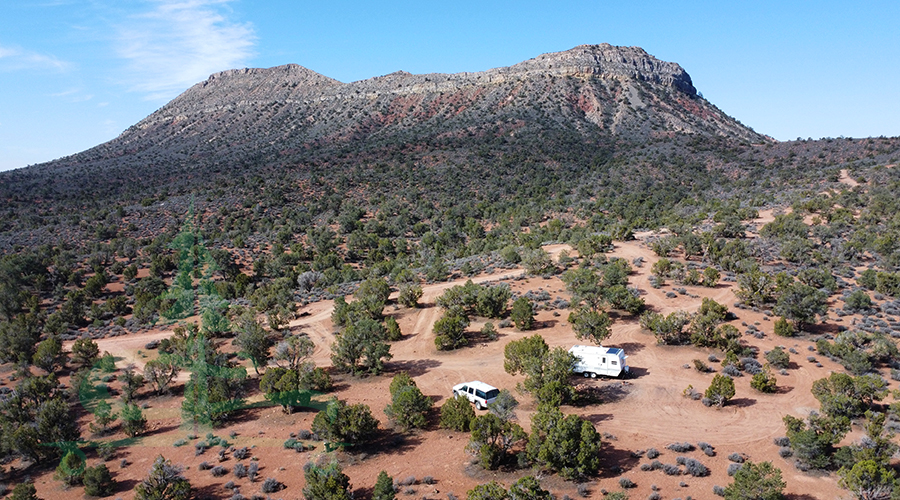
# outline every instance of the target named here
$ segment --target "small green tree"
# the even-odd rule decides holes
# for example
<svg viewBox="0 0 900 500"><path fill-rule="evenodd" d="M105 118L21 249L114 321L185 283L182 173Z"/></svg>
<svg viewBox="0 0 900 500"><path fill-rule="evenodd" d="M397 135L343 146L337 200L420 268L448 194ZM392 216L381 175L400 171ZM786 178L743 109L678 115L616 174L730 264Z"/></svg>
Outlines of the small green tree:
<svg viewBox="0 0 900 500"><path fill-rule="evenodd" d="M469 447L477 456L482 467L491 470L495 469L507 459L509 450L512 445L527 437L521 427L514 423L501 421L496 415L489 413L475 418L471 425L471 435Z"/></svg>
<svg viewBox="0 0 900 500"><path fill-rule="evenodd" d="M433 401L422 393L405 371L394 377L390 387L392 402L385 407L385 413L399 428L405 431L414 428L423 428L427 422L426 415L433 405Z"/></svg>
<svg viewBox="0 0 900 500"><path fill-rule="evenodd" d="M541 466L554 470L567 479L581 479L596 474L599 468L599 451L601 443L600 437L592 423L576 415L564 416L557 406L542 402L532 420L532 432L528 439L526 450L530 459Z"/></svg>
<svg viewBox="0 0 900 500"><path fill-rule="evenodd" d="M703 276L702 285L706 287L714 287L718 284L720 277L720 272L715 268L711 266L705 268L703 272Z"/></svg>
<svg viewBox="0 0 900 500"><path fill-rule="evenodd" d="M554 268L552 261L549 254L544 250L539 248L532 250L525 250L521 252L522 260L522 264L528 274L535 275L541 275L552 271Z"/></svg>
<svg viewBox="0 0 900 500"><path fill-rule="evenodd" d="M400 286L399 291L398 302L406 307L415 308L419 306L418 302L421 298L423 294L423 291L420 285L407 283Z"/></svg>
<svg viewBox="0 0 900 500"><path fill-rule="evenodd" d="M99 356L99 347L91 338L82 338L75 341L72 347L72 362L73 362L82 366L91 366L96 361Z"/></svg>
<svg viewBox="0 0 900 500"><path fill-rule="evenodd" d="M161 354L159 358L150 361L145 364L143 378L153 386L156 394L159 395L167 393L180 370L180 367L174 358L165 354Z"/></svg>
<svg viewBox="0 0 900 500"><path fill-rule="evenodd" d="M105 400L100 399L97 403L93 412L95 419L94 423L90 424L90 428L95 434L102 435L107 433L111 424L117 419L117 414L112 411L112 406Z"/></svg>
<svg viewBox="0 0 900 500"><path fill-rule="evenodd" d="M720 407L725 405L735 394L735 388L733 380L728 375L717 374L714 377L710 385L705 392L705 397L710 400L715 405Z"/></svg>
<svg viewBox="0 0 900 500"><path fill-rule="evenodd" d="M124 403L132 403L138 391L144 384L144 380L143 376L135 372L133 366L129 366L124 369L120 379L122 382L122 398Z"/></svg>
<svg viewBox="0 0 900 500"><path fill-rule="evenodd" d="M871 308L873 303L868 294L862 290L855 290L845 297L843 309L852 312L860 312L865 311Z"/></svg>
<svg viewBox="0 0 900 500"><path fill-rule="evenodd" d="M85 489L85 493L90 496L103 497L111 496L114 492L117 484L105 464L100 464L94 467L89 467L85 469L83 477L83 482Z"/></svg>
<svg viewBox="0 0 900 500"><path fill-rule="evenodd" d="M441 318L436 321L433 328L435 335L435 345L438 350L452 350L466 345L469 342L465 335L465 330L469 324L469 320L460 307L452 307L444 312Z"/></svg>
<svg viewBox="0 0 900 500"><path fill-rule="evenodd" d="M9 500L41 500L36 493L36 489L33 482L23 482L16 485L12 490Z"/></svg>
<svg viewBox="0 0 900 500"><path fill-rule="evenodd" d="M312 355L316 346L309 337L304 335L292 335L275 345L273 358L278 365L293 370L298 370Z"/></svg>
<svg viewBox="0 0 900 500"><path fill-rule="evenodd" d="M780 346L775 346L772 350L765 354L765 358L768 363L774 367L781 369L787 369L790 364L790 357L788 353L783 350Z"/></svg>
<svg viewBox="0 0 900 500"><path fill-rule="evenodd" d="M339 464L335 460L324 467L320 467L310 462L304 466L304 473L306 485L303 489L303 495L308 500L351 500L350 487L350 480L348 476L344 474Z"/></svg>
<svg viewBox="0 0 900 500"><path fill-rule="evenodd" d="M390 341L399 341L402 337L402 333L400 329L399 325L395 318L389 316L384 319L385 335L385 340Z"/></svg>
<svg viewBox="0 0 900 500"><path fill-rule="evenodd" d="M754 389L763 393L773 393L777 391L777 380L767 363L763 370L753 375L750 386Z"/></svg>
<svg viewBox="0 0 900 500"><path fill-rule="evenodd" d="M66 453L55 471L54 478L62 482L67 488L81 483L82 481L85 469L85 460L82 458L83 454L79 451L70 451Z"/></svg>
<svg viewBox="0 0 900 500"><path fill-rule="evenodd" d="M796 335L796 331L793 326L788 320L783 317L781 317L775 321L773 326L775 334L782 337L792 337Z"/></svg>
<svg viewBox="0 0 900 500"><path fill-rule="evenodd" d="M533 476L526 476L521 478L511 485L509 492L509 500L550 500L554 498L549 491L542 489L537 479Z"/></svg>
<svg viewBox="0 0 900 500"><path fill-rule="evenodd" d="M392 477L382 470L379 474L373 489L372 500L394 500L395 496Z"/></svg>
<svg viewBox="0 0 900 500"><path fill-rule="evenodd" d="M690 323L690 315L684 311L675 311L666 316L650 311L648 311L640 316L639 322L642 328L648 330L653 333L659 344L674 345L679 345L687 343L690 339L689 333L685 331L685 326Z"/></svg>
<svg viewBox="0 0 900 500"><path fill-rule="evenodd" d="M466 500L509 500L508 493L502 485L495 481L490 481L489 483L481 484L472 489L467 492Z"/></svg>
<svg viewBox="0 0 900 500"><path fill-rule="evenodd" d="M576 362L576 357L560 347L551 350L542 337L538 334L508 343L504 350L505 357L504 364L505 371L511 375L522 374L527 378L519 386L519 391L532 393L538 400L565 402L574 401L577 395L569 380Z"/></svg>
<svg viewBox="0 0 900 500"><path fill-rule="evenodd" d="M811 392L821 404L821 411L827 415L835 417L844 416L851 419L861 417L876 401L880 401L888 395L887 384L881 377L870 375L864 375L853 377L844 373L834 372L825 378L814 381L811 388Z"/></svg>
<svg viewBox="0 0 900 500"><path fill-rule="evenodd" d="M123 408L121 414L124 432L131 437L135 437L144 432L147 422L140 407L133 404L126 404Z"/></svg>
<svg viewBox="0 0 900 500"><path fill-rule="evenodd" d="M468 431L472 422L476 416L471 404L464 395L458 395L449 399L442 405L441 410L440 427L460 431Z"/></svg>
<svg viewBox="0 0 900 500"><path fill-rule="evenodd" d="M250 359L257 375L259 375L259 366L265 367L268 363L270 356L269 352L272 345L271 337L262 325L262 323L255 318L249 315L241 318L239 322L239 333L232 343L240 349L241 355L248 359Z"/></svg>
<svg viewBox="0 0 900 500"><path fill-rule="evenodd" d="M377 434L379 422L372 414L369 406L361 403L350 405L333 397L329 402L327 409L318 413L314 419L312 426L312 431L327 440L335 443L358 444L371 440Z"/></svg>
<svg viewBox="0 0 900 500"><path fill-rule="evenodd" d="M611 320L606 312L593 310L587 307L580 307L569 314L568 320L575 332L576 338L581 339L586 339L598 345L609 336L611 332L610 328Z"/></svg>
<svg viewBox="0 0 900 500"><path fill-rule="evenodd" d="M823 316L827 313L828 307L827 303L828 295L823 291L802 283L794 282L787 286L778 297L774 313L794 322L798 330L802 330L804 325L814 323L817 316Z"/></svg>
<svg viewBox="0 0 900 500"><path fill-rule="evenodd" d="M494 414L503 421L515 420L515 409L518 407L519 403L507 389L502 389L493 402L488 405L489 411Z"/></svg>
<svg viewBox="0 0 900 500"><path fill-rule="evenodd" d="M135 487L135 500L189 500L192 494L190 482L182 474L182 468L173 464L160 455L156 459L147 478Z"/></svg>
<svg viewBox="0 0 900 500"><path fill-rule="evenodd" d="M893 494L897 485L895 473L890 467L873 460L865 460L855 463L850 467L846 466L837 471L840 478L839 485L848 490L859 500L871 500L896 498Z"/></svg>
<svg viewBox="0 0 900 500"><path fill-rule="evenodd" d="M56 369L65 365L68 360L68 355L63 349L61 340L56 335L52 335L38 344L32 359L33 364L39 368L49 373L53 373Z"/></svg>
<svg viewBox="0 0 900 500"><path fill-rule="evenodd" d="M786 483L782 480L781 470L773 466L771 462L763 462L756 464L747 460L734 475L734 481L725 488L724 496L725 500L781 500Z"/></svg>
<svg viewBox="0 0 900 500"><path fill-rule="evenodd" d="M832 417L811 413L805 421L786 414L783 419L792 450L799 461L813 468L824 469L832 465L835 446L850 430L850 421L846 416Z"/></svg>
<svg viewBox="0 0 900 500"><path fill-rule="evenodd" d="M532 304L530 300L523 296L521 296L513 302L510 318L518 329L522 331L530 330L534 328L535 318L535 312Z"/></svg>
<svg viewBox="0 0 900 500"><path fill-rule="evenodd" d="M381 323L369 318L364 318L346 327L337 337L332 346L332 362L337 369L355 374L366 372L376 375L384 370L384 361L391 359L390 346L384 342L385 334Z"/></svg>

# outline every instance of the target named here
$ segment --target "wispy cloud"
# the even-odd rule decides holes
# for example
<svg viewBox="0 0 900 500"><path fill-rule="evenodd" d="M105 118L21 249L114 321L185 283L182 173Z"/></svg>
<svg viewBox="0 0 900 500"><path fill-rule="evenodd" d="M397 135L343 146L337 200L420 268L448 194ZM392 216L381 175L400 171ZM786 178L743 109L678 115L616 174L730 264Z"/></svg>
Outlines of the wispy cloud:
<svg viewBox="0 0 900 500"><path fill-rule="evenodd" d="M127 83L133 90L145 93L148 99L170 98L215 72L245 65L252 55L256 39L252 25L230 19L228 5L233 0L150 0L151 10L130 17L118 31L118 54L127 61Z"/></svg>
<svg viewBox="0 0 900 500"><path fill-rule="evenodd" d="M70 68L71 64L52 56L14 46L0 46L0 70L12 71L21 70L47 70L64 71Z"/></svg>

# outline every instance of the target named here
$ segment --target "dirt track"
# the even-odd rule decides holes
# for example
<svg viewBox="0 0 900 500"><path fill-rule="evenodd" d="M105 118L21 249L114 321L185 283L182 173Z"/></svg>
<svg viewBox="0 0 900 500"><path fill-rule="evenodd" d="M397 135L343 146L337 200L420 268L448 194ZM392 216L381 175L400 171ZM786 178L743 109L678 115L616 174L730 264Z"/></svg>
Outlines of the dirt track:
<svg viewBox="0 0 900 500"><path fill-rule="evenodd" d="M841 493L833 477L812 477L796 471L789 462L779 457L771 438L785 434L781 420L784 414L802 415L819 406L808 390L812 381L840 368L824 359L822 369L806 361L808 341L773 337L772 324L760 313L731 309L740 317L732 323L743 332L742 322L756 325L768 335L764 340L745 335L744 340L766 351L779 344L797 349L789 375L778 375L779 394L764 395L749 388L750 376L736 379L737 397L725 409L711 409L681 395L688 384L703 392L713 376L682 367L695 359L705 360L712 351L690 347L662 347L629 316L617 317L606 345L624 347L637 377L626 381L578 381L601 389L607 398L603 404L577 408L565 407L564 411L582 414L606 434L602 475L594 484L592 498L600 498L599 489L619 490L618 475L608 471L617 466L639 486L629 492L634 499L648 496L651 484L659 485L662 497L712 498L712 485L728 485L726 456L733 452L745 453L753 461L769 460L782 469L790 492L797 498L837 498ZM476 378L513 391L520 379L503 371L503 348L509 342L538 332L552 346L568 347L578 342L566 320L567 311L540 311L537 316L538 328L530 333L502 327L499 340L448 352L436 351L432 326L442 313L433 303L442 292L460 282L423 285L422 308L413 309L391 306L384 312L396 318L405 337L391 346L393 358L388 364L390 372L409 371L425 394L434 398L438 407L456 383ZM461 497L474 485L495 478L507 484L528 471L507 474L487 473L469 467L465 434L433 429L412 435L405 444L364 459L345 457L345 471L357 487L372 486L380 469L396 478L433 475L438 485L417 488L417 497L444 498L449 491ZM303 482L300 467L310 456L296 456L279 447L290 431L310 427L313 413L301 412L288 416L273 408L254 410L247 418L224 429L221 434L234 429L245 443L258 445L253 454L270 467L269 474L288 485L284 498L299 497ZM613 255L632 261L639 256L646 262L630 276L630 285L640 289L649 307L664 314L677 310L695 311L704 296L730 306L735 302L731 284L723 283L714 288L686 287L695 298L682 295L667 299L671 286L655 289L649 286L650 267L658 258L640 241L617 243ZM707 465L713 472L706 478L664 476L661 472L640 472L639 465L650 460L633 458L629 452L655 447L662 451L661 462L674 463L678 454L664 449L667 443L709 441L719 454L710 458L697 451L686 453ZM291 326L307 333L316 344L315 359L319 366L328 366L334 328L331 322L331 301L306 305ZM338 398L368 404L386 427L388 422L382 410L387 403L390 376L338 379ZM157 404L158 428L170 430L152 440L165 455L192 467L200 462L185 448L172 448L170 444L185 433L177 429L177 397ZM124 359L119 366L132 362L141 367L143 359L137 353L148 340L166 337L168 331L151 334L100 340L100 348ZM515 279L521 270L474 278L475 282L505 280L518 292L542 288L552 295L568 296L559 277ZM543 484L557 495L576 496L575 485L551 476ZM522 403L517 414L526 431L535 405L531 397L514 392ZM229 480L208 478L205 473L197 477L198 484L213 488ZM156 452L155 448L135 456L144 464ZM483 320L474 320L469 330L476 331L483 325ZM551 249L555 255L565 247L558 246ZM254 490L244 489L245 497Z"/></svg>

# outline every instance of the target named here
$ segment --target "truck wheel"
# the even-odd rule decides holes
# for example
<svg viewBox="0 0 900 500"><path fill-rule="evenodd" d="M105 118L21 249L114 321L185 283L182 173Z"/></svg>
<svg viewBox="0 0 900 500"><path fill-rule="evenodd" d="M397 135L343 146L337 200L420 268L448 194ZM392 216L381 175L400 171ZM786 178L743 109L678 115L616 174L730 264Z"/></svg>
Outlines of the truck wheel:
<svg viewBox="0 0 900 500"><path fill-rule="evenodd" d="M481 410L483 410L484 409L482 405L479 401L476 401L475 404L476 409Z"/></svg>

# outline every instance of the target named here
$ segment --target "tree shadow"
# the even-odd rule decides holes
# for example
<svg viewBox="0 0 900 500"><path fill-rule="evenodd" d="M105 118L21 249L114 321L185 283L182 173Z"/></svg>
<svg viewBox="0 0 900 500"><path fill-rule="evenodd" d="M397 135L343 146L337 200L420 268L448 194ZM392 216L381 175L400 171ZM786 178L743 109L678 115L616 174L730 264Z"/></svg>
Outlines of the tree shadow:
<svg viewBox="0 0 900 500"><path fill-rule="evenodd" d="M793 386L778 386L776 389L775 393L778 394L786 394L791 392L795 389L794 388Z"/></svg>
<svg viewBox="0 0 900 500"><path fill-rule="evenodd" d="M578 398L572 406L583 407L600 404L617 402L625 398L630 392L630 385L623 381L615 382L606 383L600 386L584 386L578 387Z"/></svg>
<svg viewBox="0 0 900 500"><path fill-rule="evenodd" d="M751 398L735 398L728 401L727 406L733 406L741 408L746 408L751 406L755 404L758 400Z"/></svg>
<svg viewBox="0 0 900 500"><path fill-rule="evenodd" d="M136 486L142 482L136 479L123 479L116 481L116 487L115 491L118 493L121 493L133 491Z"/></svg>
<svg viewBox="0 0 900 500"><path fill-rule="evenodd" d="M223 485L217 483L198 487L194 486L192 489L192 498L218 498L222 497L222 492L225 491Z"/></svg>
<svg viewBox="0 0 900 500"><path fill-rule="evenodd" d="M351 498L372 498L374 491L374 485L369 487L362 487L353 489L351 493Z"/></svg>
<svg viewBox="0 0 900 500"><path fill-rule="evenodd" d="M545 320L546 321L535 322L534 330L540 329L551 328L555 327L559 322L559 321L555 319Z"/></svg>
<svg viewBox="0 0 900 500"><path fill-rule="evenodd" d="M616 346L626 351L626 355L640 352L645 348L645 344L636 342L627 342L625 343L621 343Z"/></svg>
<svg viewBox="0 0 900 500"><path fill-rule="evenodd" d="M649 374L649 369L641 367L637 367L629 366L629 374L630 372L629 378L639 378Z"/></svg>
<svg viewBox="0 0 900 500"><path fill-rule="evenodd" d="M599 423L610 419L614 416L611 414L596 413L594 414L581 415L586 419L595 425L599 424Z"/></svg>
<svg viewBox="0 0 900 500"><path fill-rule="evenodd" d="M411 360L391 361L386 364L388 372L407 372L411 377L421 376L431 369L437 368L443 364L439 361L434 359L418 359L416 360Z"/></svg>
<svg viewBox="0 0 900 500"><path fill-rule="evenodd" d="M817 497L807 494L788 493L783 496L784 500L817 500Z"/></svg>
<svg viewBox="0 0 900 500"><path fill-rule="evenodd" d="M389 431L383 431L373 441L347 449L347 451L362 452L372 455L384 454L387 455L405 455L422 443L422 438L414 434L402 434Z"/></svg>
<svg viewBox="0 0 900 500"><path fill-rule="evenodd" d="M828 323L808 324L804 325L803 330L799 332L794 338L806 336L803 334L812 335L822 335L827 334L836 335L841 332L841 328L846 328L846 326L837 323L829 322Z"/></svg>
<svg viewBox="0 0 900 500"><path fill-rule="evenodd" d="M598 477L603 478L609 478L616 477L636 467L640 460L640 457L635 456L631 450L623 449L619 449L612 445L609 441L604 441L600 453L600 467Z"/></svg>

